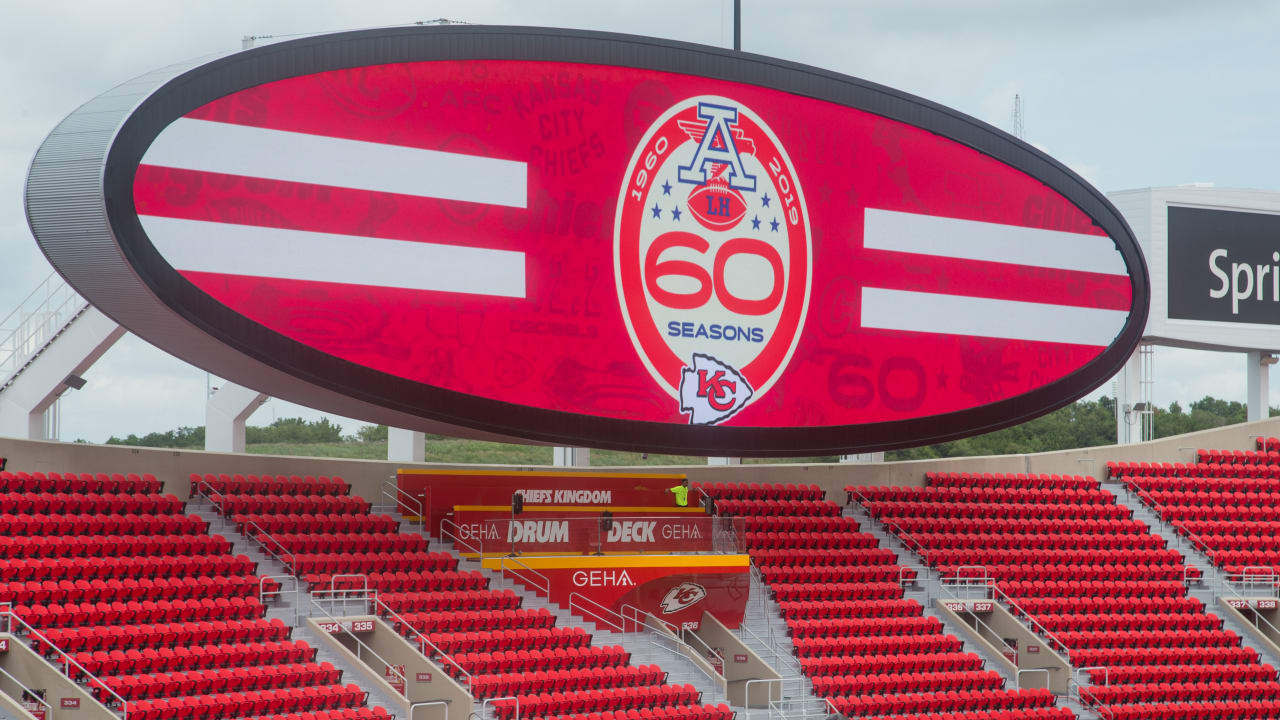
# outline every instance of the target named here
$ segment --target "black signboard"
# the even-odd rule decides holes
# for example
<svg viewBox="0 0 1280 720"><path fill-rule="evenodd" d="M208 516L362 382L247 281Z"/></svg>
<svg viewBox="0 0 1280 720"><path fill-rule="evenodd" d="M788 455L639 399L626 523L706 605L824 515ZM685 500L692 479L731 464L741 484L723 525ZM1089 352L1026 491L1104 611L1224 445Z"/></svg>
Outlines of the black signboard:
<svg viewBox="0 0 1280 720"><path fill-rule="evenodd" d="M1274 214L1169 206L1168 211L1168 318L1175 319L1280 325L1280 214Z"/></svg>

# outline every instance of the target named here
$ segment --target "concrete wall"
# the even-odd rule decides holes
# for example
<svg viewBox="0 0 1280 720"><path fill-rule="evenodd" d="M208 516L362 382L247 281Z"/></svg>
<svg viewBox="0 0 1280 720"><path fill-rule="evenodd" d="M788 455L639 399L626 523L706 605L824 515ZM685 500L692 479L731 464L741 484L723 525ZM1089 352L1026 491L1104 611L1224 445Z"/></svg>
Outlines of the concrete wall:
<svg viewBox="0 0 1280 720"><path fill-rule="evenodd" d="M406 689L403 703L392 711L398 716L410 720L464 720L472 710L473 700L471 695L439 666L422 655L414 645L398 634L386 623L370 616L336 618L338 621L374 619L375 630L358 636L372 651L389 663L405 666ZM345 633L331 635L319 629L317 618L308 618L307 624L315 634L327 641L331 648L347 657L355 667L366 671L359 682L375 684L387 695L394 698L403 697L386 681L386 664L367 653L357 653L354 641ZM409 713L410 705L417 702L442 700L449 703L448 712L441 705L421 708L410 718ZM424 672L430 679L419 680Z"/></svg>
<svg viewBox="0 0 1280 720"><path fill-rule="evenodd" d="M890 463L653 466L608 468L619 471L680 472L699 482L764 482L816 484L828 491L829 498L842 503L847 485L921 485L925 471L1059 473L1104 476L1106 461L1189 461L1197 447L1253 448L1252 436L1280 436L1280 417L1136 444L1019 455L940 459ZM354 485L356 494L382 504L381 484L393 476L398 467L445 469L452 467L475 470L487 467L508 471L547 470L547 466L489 466L432 464L412 465L382 461L216 453L193 450L150 449L0 438L0 455L10 459L10 470L101 472L149 472L166 481L168 491L185 496L189 473L340 475ZM566 472L602 470L598 468L558 468Z"/></svg>
<svg viewBox="0 0 1280 720"><path fill-rule="evenodd" d="M1003 665L1004 671L1011 675L1020 670L1048 670L1048 685L1044 672L1033 672L1022 675L1021 688L1048 688L1056 695L1066 695L1072 677L1068 661L1049 647L1045 640L1030 630L998 603L994 603L991 612L974 613L968 610L955 611L947 606L956 602L936 599L934 605L937 613L970 632L969 639L982 645ZM1004 656L1005 646L1005 640L1016 649L1017 663L1009 661ZM1033 645L1038 652L1027 652ZM980 625L975 616L982 621Z"/></svg>
<svg viewBox="0 0 1280 720"><path fill-rule="evenodd" d="M59 720L116 720L117 716L105 706L97 701L84 687L77 684L61 672L60 667L56 667L30 649L24 642L11 638L8 652L0 655L0 667L33 690L45 690L45 698L54 708L55 717ZM0 686L6 695L19 696L16 685L7 678L0 676ZM62 708L61 703L64 698L74 698L80 700L78 708Z"/></svg>
<svg viewBox="0 0 1280 720"><path fill-rule="evenodd" d="M727 684L726 696L730 704L736 707L768 708L771 685L774 698L781 699L779 683L754 682L747 686L750 680L779 680L781 675L754 652L712 614L704 612L699 629L694 633L710 647L718 650L724 658L723 676ZM745 658L740 663L737 658Z"/></svg>

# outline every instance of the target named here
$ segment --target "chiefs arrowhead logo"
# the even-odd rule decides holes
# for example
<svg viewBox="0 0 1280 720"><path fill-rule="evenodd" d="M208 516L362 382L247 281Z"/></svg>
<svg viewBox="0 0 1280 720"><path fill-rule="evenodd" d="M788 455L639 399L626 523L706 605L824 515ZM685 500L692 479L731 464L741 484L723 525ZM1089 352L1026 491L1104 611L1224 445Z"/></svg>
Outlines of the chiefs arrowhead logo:
<svg viewBox="0 0 1280 720"><path fill-rule="evenodd" d="M681 411L690 415L690 424L716 424L731 416L747 404L755 392L748 381L738 370L710 355L694 353L692 365L683 369L679 392Z"/></svg>
<svg viewBox="0 0 1280 720"><path fill-rule="evenodd" d="M701 585L690 582L685 582L671 588L665 595L660 602L664 614L671 614L689 607L704 599L707 595L706 589Z"/></svg>

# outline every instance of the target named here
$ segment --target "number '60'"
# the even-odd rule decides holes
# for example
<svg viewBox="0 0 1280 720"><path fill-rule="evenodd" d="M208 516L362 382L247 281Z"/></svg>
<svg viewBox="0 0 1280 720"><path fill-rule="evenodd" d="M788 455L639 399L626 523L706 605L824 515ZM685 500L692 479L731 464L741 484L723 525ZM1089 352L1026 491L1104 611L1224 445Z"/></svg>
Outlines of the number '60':
<svg viewBox="0 0 1280 720"><path fill-rule="evenodd" d="M764 315L773 311L781 302L784 288L783 262L777 250L767 243L757 239L737 238L726 241L718 249L715 255L711 275L702 265L686 260L658 261L663 252L674 247L684 247L705 255L710 246L708 241L692 233L677 231L666 233L656 238L646 252L644 267L645 286L649 294L657 303L672 309L695 309L704 306L713 293L726 310L741 315ZM760 299L745 299L733 295L725 284L725 268L730 258L738 254L759 256L768 262L772 271L772 286L768 295ZM659 286L658 279L667 276L679 276L693 278L698 284L697 291L681 293L668 291Z"/></svg>

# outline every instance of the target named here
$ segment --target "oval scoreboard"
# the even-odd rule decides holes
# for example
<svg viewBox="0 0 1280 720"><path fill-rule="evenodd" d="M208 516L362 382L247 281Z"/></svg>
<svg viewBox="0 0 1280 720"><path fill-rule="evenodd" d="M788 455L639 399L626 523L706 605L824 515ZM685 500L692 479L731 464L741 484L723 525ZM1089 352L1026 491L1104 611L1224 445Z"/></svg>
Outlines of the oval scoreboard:
<svg viewBox="0 0 1280 720"><path fill-rule="evenodd" d="M797 455L874 450L939 441L1015 424L1075 400L1115 373L1135 347L1146 317L1149 285L1141 253L1122 217L1097 191L1047 155L971 117L872 83L768 58L646 38L540 29L457 26L352 32L280 43L142 76L91 101L61 123L36 153L26 189L33 234L57 269L97 307L151 343L230 380L307 405L392 425L575 445L704 454Z"/></svg>

